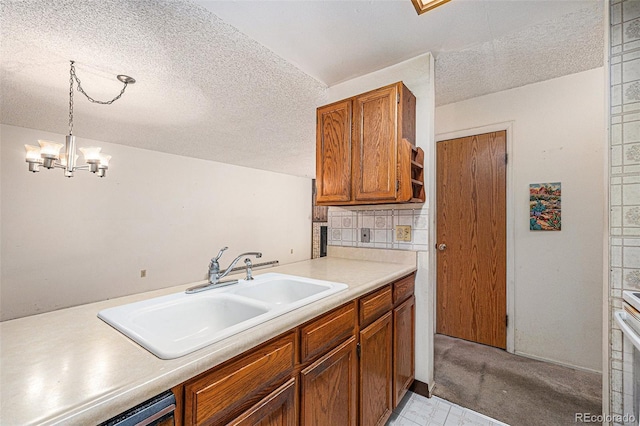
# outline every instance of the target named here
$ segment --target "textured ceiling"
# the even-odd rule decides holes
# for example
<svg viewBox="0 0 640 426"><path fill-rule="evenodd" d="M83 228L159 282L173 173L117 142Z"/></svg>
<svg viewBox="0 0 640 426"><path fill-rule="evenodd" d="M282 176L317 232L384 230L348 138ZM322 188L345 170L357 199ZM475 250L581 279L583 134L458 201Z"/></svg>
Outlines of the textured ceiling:
<svg viewBox="0 0 640 426"><path fill-rule="evenodd" d="M2 123L66 134L68 117L69 59L76 60L77 73L85 90L96 99L110 99L119 92L122 84L115 79L116 74L126 74L136 78L137 83L129 87L122 98L109 106L90 104L80 93L75 96L74 132L80 145L83 137L182 155L311 177L315 168L315 107L323 102L327 87L199 6L185 1L139 0L101 0L69 1L31 0L26 1L3 1L0 9L1 44L0 49L1 82L0 119Z"/></svg>
<svg viewBox="0 0 640 426"><path fill-rule="evenodd" d="M599 0L454 0L418 17L410 0L344 1L323 1L257 0L233 1L195 0L215 14L301 69L329 86L428 52L436 57L436 104L441 105L472 97L603 66L604 53L603 2Z"/></svg>
<svg viewBox="0 0 640 426"><path fill-rule="evenodd" d="M521 86L603 66L604 56L604 33L602 4L598 2L589 2L580 9L499 37L493 40L474 45L468 49L436 53L436 105L442 105L486 94Z"/></svg>
<svg viewBox="0 0 640 426"><path fill-rule="evenodd" d="M326 86L353 78L429 51L436 57L436 103L442 104L602 66L603 56L602 0L455 0L418 17L409 0L257 1L125 0L0 0L0 122L8 124L67 134L69 59L75 60L78 75L88 93L97 99L111 99L121 88L115 74L132 75L138 82L128 88L122 99L109 106L93 105L80 95L76 96L74 132L82 145L82 137L302 176L314 176L315 108L326 100Z"/></svg>

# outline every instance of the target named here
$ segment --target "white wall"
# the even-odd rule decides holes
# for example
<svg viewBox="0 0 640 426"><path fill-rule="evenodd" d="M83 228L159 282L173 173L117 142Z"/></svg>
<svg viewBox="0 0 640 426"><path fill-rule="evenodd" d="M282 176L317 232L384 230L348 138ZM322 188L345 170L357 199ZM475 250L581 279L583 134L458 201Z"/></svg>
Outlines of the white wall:
<svg viewBox="0 0 640 426"><path fill-rule="evenodd" d="M426 54L346 82L328 88L328 103L346 98L387 85L401 81L409 88L416 97L416 145L425 150L425 182L428 198L432 199L434 191L429 190L433 184L433 170L434 134L433 119L435 104L433 73L433 56ZM425 251L418 251L418 269L416 280L416 379L433 386L433 285L433 253ZM428 214L428 206L433 204L429 201L423 205L408 205L403 207L419 210L424 214ZM433 220L429 218L429 233L433 232ZM376 206L375 209L384 209L384 206Z"/></svg>
<svg viewBox="0 0 640 426"><path fill-rule="evenodd" d="M311 183L310 179L201 160L78 138L78 146L98 145L114 156L107 178L101 179L87 172L79 172L71 179L64 178L62 170L44 170L36 174L28 172L24 156L24 144L37 144L37 138L64 142L64 135L2 125L0 129L1 155L1 319L4 320L204 279L210 258L223 246L230 246L221 263L223 267L242 251L263 251L263 261L276 260L285 263L309 259L311 247ZM141 269L147 269L147 278L140 278Z"/></svg>
<svg viewBox="0 0 640 426"><path fill-rule="evenodd" d="M512 178L513 217L507 219L514 232L514 312L515 352L533 357L602 372L602 250L604 189L603 158L607 155L604 134L604 70L600 68L580 73L443 106L436 108L436 135L512 121L513 130L509 165ZM562 182L562 230L558 232L529 232L528 184L541 182Z"/></svg>

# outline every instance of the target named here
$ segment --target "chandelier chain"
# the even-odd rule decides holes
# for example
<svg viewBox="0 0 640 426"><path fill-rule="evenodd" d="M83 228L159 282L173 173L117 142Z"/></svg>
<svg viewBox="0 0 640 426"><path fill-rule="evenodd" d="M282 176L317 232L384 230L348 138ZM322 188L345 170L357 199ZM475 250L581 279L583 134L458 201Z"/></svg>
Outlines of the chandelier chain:
<svg viewBox="0 0 640 426"><path fill-rule="evenodd" d="M74 61L71 61L71 78L77 82L77 90L87 97L90 102L99 104L108 105L119 99L124 93L129 83L125 81L122 89L118 95L112 99L108 101L103 101L97 100L88 95L84 90L81 85L81 80L76 76L75 70Z"/></svg>
<svg viewBox="0 0 640 426"><path fill-rule="evenodd" d="M73 135L73 94L74 70L73 61L71 61L71 67L70 76L69 83L70 81L69 98L69 135Z"/></svg>

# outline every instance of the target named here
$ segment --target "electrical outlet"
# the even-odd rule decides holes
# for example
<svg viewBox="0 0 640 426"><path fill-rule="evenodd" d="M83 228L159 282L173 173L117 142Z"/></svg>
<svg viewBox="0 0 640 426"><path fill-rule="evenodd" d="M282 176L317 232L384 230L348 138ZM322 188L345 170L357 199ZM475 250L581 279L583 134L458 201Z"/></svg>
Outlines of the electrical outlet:
<svg viewBox="0 0 640 426"><path fill-rule="evenodd" d="M411 240L411 226L409 225L397 225L395 229L396 229L396 241L401 241L410 242Z"/></svg>
<svg viewBox="0 0 640 426"><path fill-rule="evenodd" d="M361 242L365 243L369 243L370 241L370 228L361 228Z"/></svg>
<svg viewBox="0 0 640 426"><path fill-rule="evenodd" d="M143 270L140 271L140 276L141 278L145 278L147 274L147 271L143 269Z"/></svg>

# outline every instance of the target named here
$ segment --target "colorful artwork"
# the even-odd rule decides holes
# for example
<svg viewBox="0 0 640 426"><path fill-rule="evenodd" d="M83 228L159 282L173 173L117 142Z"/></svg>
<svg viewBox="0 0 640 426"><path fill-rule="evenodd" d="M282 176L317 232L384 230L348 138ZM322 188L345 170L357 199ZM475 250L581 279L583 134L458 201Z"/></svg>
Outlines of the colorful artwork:
<svg viewBox="0 0 640 426"><path fill-rule="evenodd" d="M552 183L530 184L530 230L535 231L557 231L561 230L561 182Z"/></svg>

